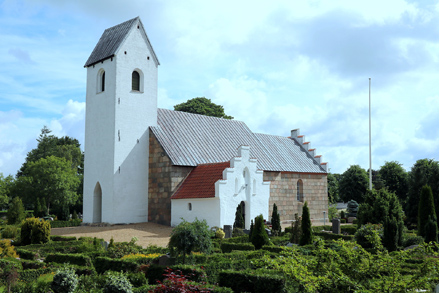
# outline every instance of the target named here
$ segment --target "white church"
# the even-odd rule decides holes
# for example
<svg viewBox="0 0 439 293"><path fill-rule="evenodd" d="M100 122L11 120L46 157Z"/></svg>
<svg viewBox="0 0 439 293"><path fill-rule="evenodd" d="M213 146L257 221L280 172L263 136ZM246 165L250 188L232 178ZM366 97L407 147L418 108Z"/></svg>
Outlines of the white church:
<svg viewBox="0 0 439 293"><path fill-rule="evenodd" d="M157 108L157 86L159 61L139 17L137 17L105 30L84 66L87 70L85 149L83 214L85 223L128 223L151 222L174 226L184 220L205 219L210 226L233 225L237 206L242 205L246 229L250 227L250 220L261 214L269 221L273 204L277 205L282 221L292 221L295 213L301 214L304 201L308 202L312 219L317 220L328 214L327 177L327 165L300 133L298 129L292 130L289 137L253 133L244 122Z"/></svg>

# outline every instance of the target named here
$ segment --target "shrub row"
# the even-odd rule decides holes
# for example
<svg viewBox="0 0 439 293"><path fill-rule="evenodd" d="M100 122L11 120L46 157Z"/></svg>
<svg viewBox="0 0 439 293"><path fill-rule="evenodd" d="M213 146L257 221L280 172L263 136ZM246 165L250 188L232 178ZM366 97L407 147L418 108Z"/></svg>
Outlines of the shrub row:
<svg viewBox="0 0 439 293"><path fill-rule="evenodd" d="M46 257L45 261L48 263L52 262L59 263L68 263L81 266L93 266L91 259L89 256L82 254L65 254L58 253L54 254L48 254Z"/></svg>
<svg viewBox="0 0 439 293"><path fill-rule="evenodd" d="M233 251L234 250L244 250L251 251L255 250L255 246L251 243L222 243L221 245L221 249L223 253L228 253Z"/></svg>
<svg viewBox="0 0 439 293"><path fill-rule="evenodd" d="M82 220L80 219L73 219L69 221L57 221L59 220L54 221L50 221L51 228L55 228L70 227L80 226L82 222Z"/></svg>
<svg viewBox="0 0 439 293"><path fill-rule="evenodd" d="M326 240L333 240L342 239L348 241L353 240L355 236L351 235L336 234L324 232L315 232L314 235L318 236Z"/></svg>
<svg viewBox="0 0 439 293"><path fill-rule="evenodd" d="M19 279L24 282L30 282L35 280L41 275L47 274L52 272L56 269L48 267L50 268L31 269L24 270L19 272Z"/></svg>
<svg viewBox="0 0 439 293"><path fill-rule="evenodd" d="M280 276L270 275L261 272L247 271L243 272L233 271L224 271L219 274L219 285L223 287L227 287L231 288L235 292L259 292L263 293L268 292L284 292L286 291L284 278Z"/></svg>
<svg viewBox="0 0 439 293"><path fill-rule="evenodd" d="M358 226L354 224L350 225L342 225L340 228L342 233L346 233L350 235L354 235L358 228Z"/></svg>
<svg viewBox="0 0 439 293"><path fill-rule="evenodd" d="M55 235L51 235L50 238L50 240L55 241L75 241L78 239L74 236L65 236Z"/></svg>
<svg viewBox="0 0 439 293"><path fill-rule="evenodd" d="M283 246L274 246L264 245L262 248L263 250L268 251L273 253L290 252L292 251L292 248Z"/></svg>
<svg viewBox="0 0 439 293"><path fill-rule="evenodd" d="M16 251L19 256L21 259L34 260L38 258L38 253L30 250L20 248L16 248Z"/></svg>
<svg viewBox="0 0 439 293"><path fill-rule="evenodd" d="M94 262L96 271L101 274L102 274L107 271L118 271L131 272L135 272L138 266L136 262L128 260L115 259L107 257L97 257Z"/></svg>

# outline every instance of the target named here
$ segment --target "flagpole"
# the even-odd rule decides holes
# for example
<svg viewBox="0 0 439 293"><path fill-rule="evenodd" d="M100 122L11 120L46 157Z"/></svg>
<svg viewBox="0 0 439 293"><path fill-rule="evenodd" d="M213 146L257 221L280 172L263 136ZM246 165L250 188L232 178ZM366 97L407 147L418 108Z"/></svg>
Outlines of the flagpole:
<svg viewBox="0 0 439 293"><path fill-rule="evenodd" d="M372 190L372 164L371 145L371 78L369 78L369 166L369 189Z"/></svg>

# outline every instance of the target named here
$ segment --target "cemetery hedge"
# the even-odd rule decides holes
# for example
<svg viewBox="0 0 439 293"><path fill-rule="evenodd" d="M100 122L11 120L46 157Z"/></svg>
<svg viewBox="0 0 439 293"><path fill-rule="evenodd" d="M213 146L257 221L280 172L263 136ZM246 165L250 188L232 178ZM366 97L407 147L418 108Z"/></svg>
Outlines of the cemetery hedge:
<svg viewBox="0 0 439 293"><path fill-rule="evenodd" d="M170 292L176 286L189 291L203 290L207 292L391 292L413 291L421 289L430 290L439 282L439 245L435 243L428 244L422 243L417 248L409 250L398 250L390 253L383 247L380 238L375 239L374 249L364 249L352 239L357 225L345 225L345 229L351 235L334 235L321 230L329 231L330 227L312 227L314 236L313 243L308 245L287 247L286 245L290 236L288 230L275 237L270 237L270 244L256 250L247 235L226 239L212 239L214 252L210 253L193 252L187 256L183 265L182 257L172 258L164 255L170 251L166 248L153 247L143 248L135 244L135 240L123 243L114 243L112 248L105 249L101 239L86 237L77 239L73 237L51 236L49 242L21 246L16 242L15 250L21 259L0 258L0 293L10 284L13 292L49 292L53 278L57 271L66 267L71 269L77 277L78 283L75 292L102 292L106 283L113 279L124 278L133 286L133 290L120 292ZM405 236L405 242L415 242L419 244L421 239L412 232ZM159 265L159 257L165 260L165 265Z"/></svg>

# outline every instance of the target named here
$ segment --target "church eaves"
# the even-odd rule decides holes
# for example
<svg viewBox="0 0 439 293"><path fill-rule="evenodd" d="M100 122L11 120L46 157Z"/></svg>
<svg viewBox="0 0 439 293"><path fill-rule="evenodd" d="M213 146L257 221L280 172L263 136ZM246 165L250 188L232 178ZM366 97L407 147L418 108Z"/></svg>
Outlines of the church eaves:
<svg viewBox="0 0 439 293"><path fill-rule="evenodd" d="M132 27L134 25L138 22L144 32L142 21L137 17L130 20L124 22L115 26L109 28L105 30L84 66L84 67L88 67L112 57L115 55L118 49L125 39ZM159 62L145 32L146 40L156 62L159 64Z"/></svg>

